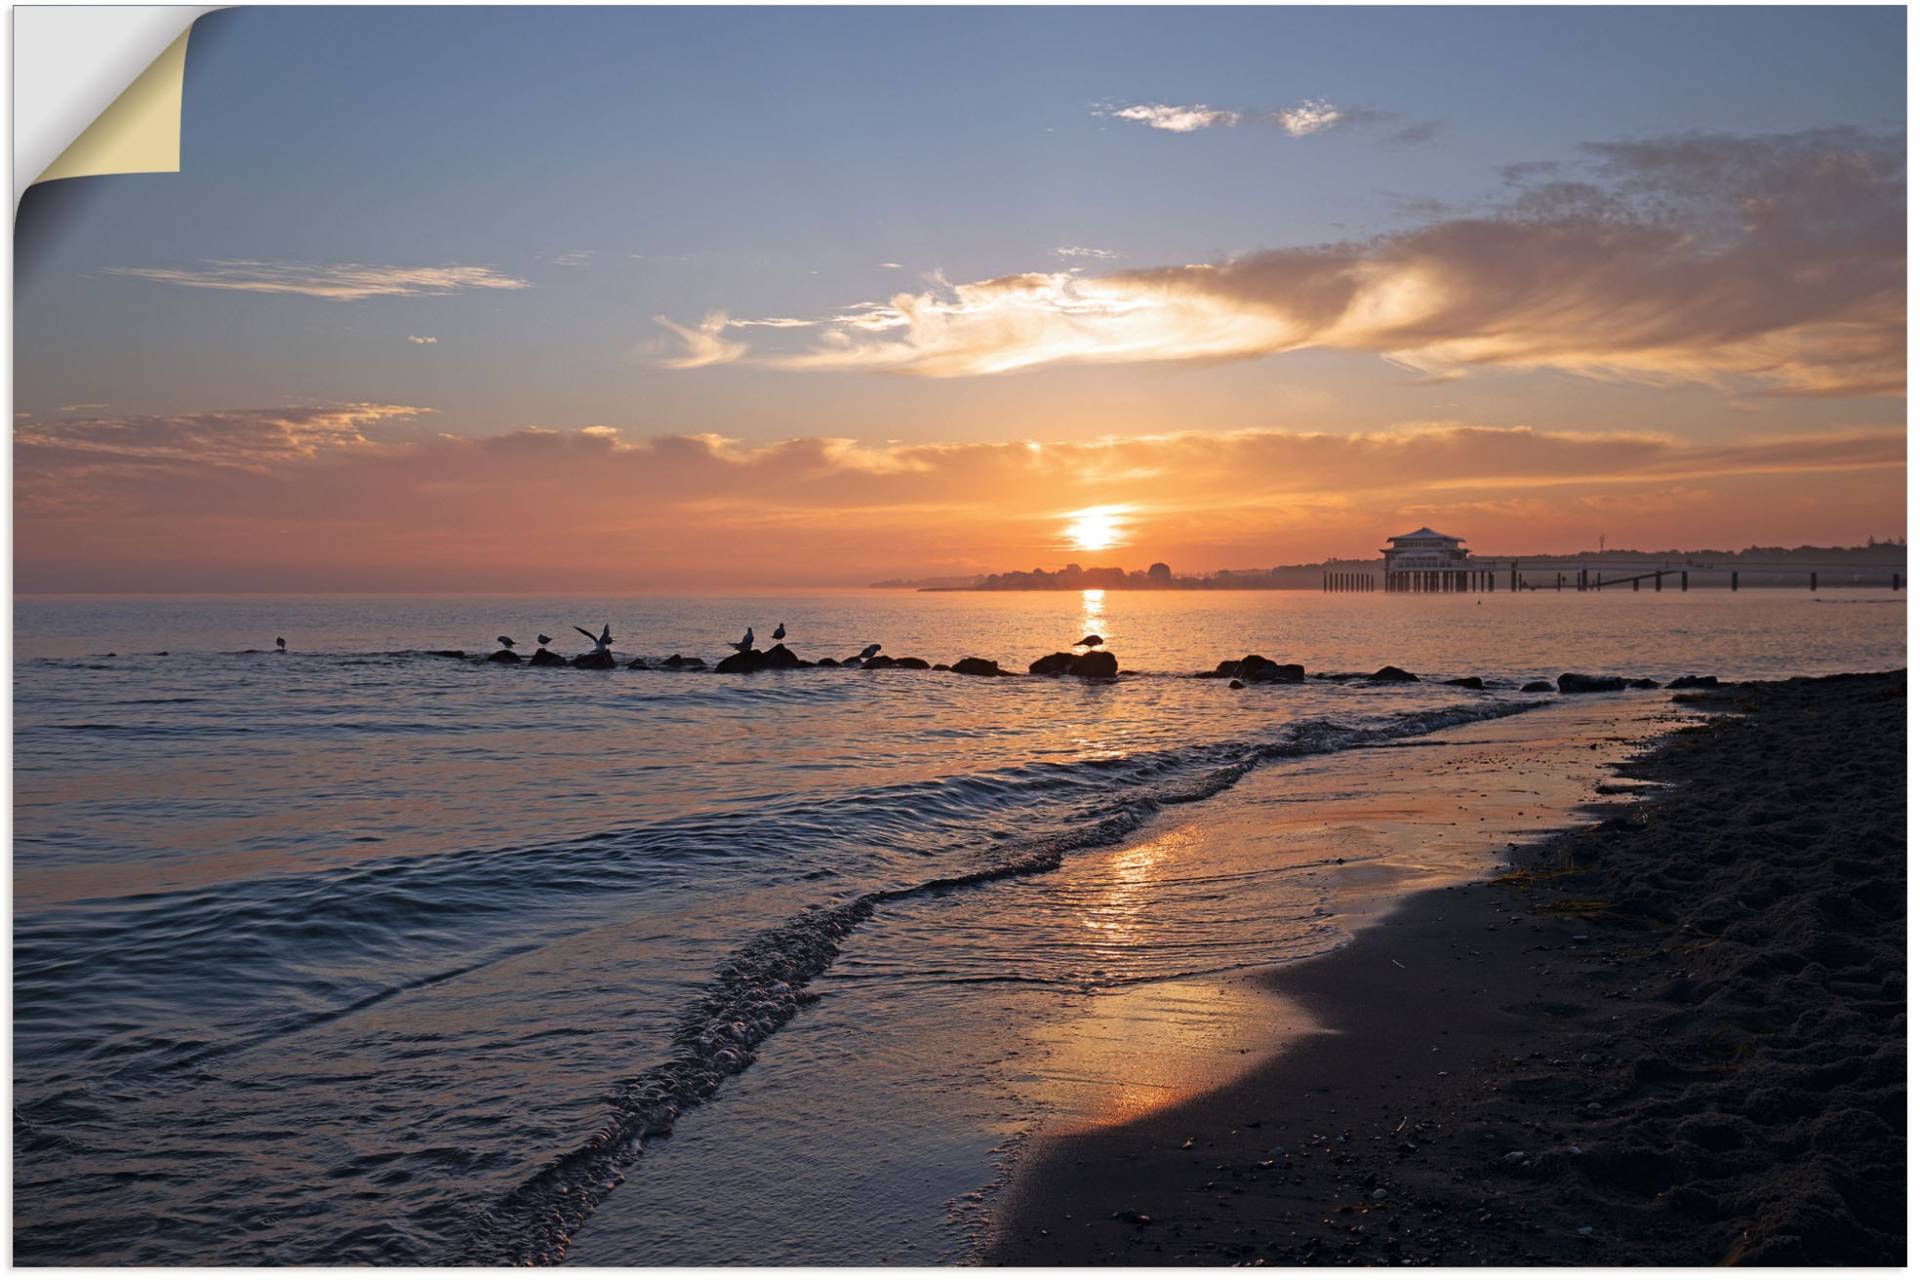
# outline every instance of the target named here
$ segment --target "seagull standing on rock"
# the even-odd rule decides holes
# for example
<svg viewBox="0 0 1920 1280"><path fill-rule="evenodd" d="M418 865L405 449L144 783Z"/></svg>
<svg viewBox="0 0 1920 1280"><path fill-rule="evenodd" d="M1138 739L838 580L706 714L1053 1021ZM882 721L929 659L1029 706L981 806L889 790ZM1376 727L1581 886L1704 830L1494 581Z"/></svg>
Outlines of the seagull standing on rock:
<svg viewBox="0 0 1920 1280"><path fill-rule="evenodd" d="M1104 644L1103 637L1097 634L1089 634L1081 639L1075 647L1090 648L1098 648Z"/></svg>
<svg viewBox="0 0 1920 1280"><path fill-rule="evenodd" d="M753 629L750 625L741 641L729 644L737 653L744 654L752 649L755 638Z"/></svg>
<svg viewBox="0 0 1920 1280"><path fill-rule="evenodd" d="M285 653L287 648L287 640L283 637L276 637L276 641L277 651L281 653Z"/></svg>
<svg viewBox="0 0 1920 1280"><path fill-rule="evenodd" d="M595 645L595 654L603 654L609 652L612 638L609 624L604 624L601 633L596 637L594 633L576 624L575 629L588 638Z"/></svg>
<svg viewBox="0 0 1920 1280"><path fill-rule="evenodd" d="M876 643L869 645L859 653L859 658L863 661L870 660L881 652L883 645Z"/></svg>
<svg viewBox="0 0 1920 1280"><path fill-rule="evenodd" d="M552 638L543 633L537 635L537 641L542 647L552 644Z"/></svg>
<svg viewBox="0 0 1920 1280"><path fill-rule="evenodd" d="M504 649L511 650L515 647L515 641L511 638L505 635L497 636L497 641Z"/></svg>
<svg viewBox="0 0 1920 1280"><path fill-rule="evenodd" d="M776 629L772 634L772 639L777 642L783 641L786 635L786 629L783 621L777 625Z"/></svg>

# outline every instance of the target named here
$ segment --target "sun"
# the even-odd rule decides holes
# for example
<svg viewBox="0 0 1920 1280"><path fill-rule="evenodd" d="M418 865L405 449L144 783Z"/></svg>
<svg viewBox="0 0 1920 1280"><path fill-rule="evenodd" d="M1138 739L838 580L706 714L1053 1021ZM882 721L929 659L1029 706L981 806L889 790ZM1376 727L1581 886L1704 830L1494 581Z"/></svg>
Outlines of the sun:
<svg viewBox="0 0 1920 1280"><path fill-rule="evenodd" d="M1067 542L1075 549L1085 551L1103 551L1120 544L1127 530L1121 517L1127 508L1116 506L1101 506L1088 508L1072 513L1064 532Z"/></svg>

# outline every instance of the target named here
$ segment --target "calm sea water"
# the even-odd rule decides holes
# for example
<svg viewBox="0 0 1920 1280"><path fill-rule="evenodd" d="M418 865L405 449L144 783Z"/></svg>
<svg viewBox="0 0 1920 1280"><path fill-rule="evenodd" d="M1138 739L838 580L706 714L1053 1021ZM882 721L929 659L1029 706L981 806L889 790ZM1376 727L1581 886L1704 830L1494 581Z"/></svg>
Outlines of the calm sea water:
<svg viewBox="0 0 1920 1280"><path fill-rule="evenodd" d="M1288 770L1438 727L1525 712L1519 683L1568 669L1759 678L1905 665L1904 611L1887 596L1753 591L1415 598L1297 593L934 595L863 592L689 599L27 598L15 601L15 1236L21 1262L438 1262L554 1259L578 1236L598 1262L937 1261L963 1256L965 1234L937 1211L992 1178L994 1146L1024 1123L1002 1024L1123 989L1309 955L1335 942L1310 866L1206 877L1111 854L1169 806L1225 794L1252 770ZM803 656L845 656L872 642L935 662L984 655L1013 668L1097 630L1130 674L1111 682L976 679L935 672L820 670L758 675L505 668L430 654L611 624L620 655L720 657L748 623L764 638L782 620ZM1237 692L1190 674L1251 651L1325 672L1400 667L1500 680L1494 690L1325 683Z"/></svg>

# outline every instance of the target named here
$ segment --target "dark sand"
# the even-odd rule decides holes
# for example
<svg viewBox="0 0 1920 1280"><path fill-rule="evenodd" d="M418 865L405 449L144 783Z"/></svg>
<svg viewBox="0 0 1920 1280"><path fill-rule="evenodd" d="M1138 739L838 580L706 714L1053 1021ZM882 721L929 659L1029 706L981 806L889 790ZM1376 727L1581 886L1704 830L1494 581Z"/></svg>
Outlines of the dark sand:
<svg viewBox="0 0 1920 1280"><path fill-rule="evenodd" d="M1733 715L1675 733L1624 772L1673 786L1594 825L1520 851L1512 873L1492 882L1427 891L1332 955L1268 975L1273 986L1314 1013L1323 1027L1233 1084L1130 1123L1053 1140L1028 1157L999 1213L989 1261L1024 1264L1902 1264L1905 1260L1905 673L1744 685L1684 698Z"/></svg>

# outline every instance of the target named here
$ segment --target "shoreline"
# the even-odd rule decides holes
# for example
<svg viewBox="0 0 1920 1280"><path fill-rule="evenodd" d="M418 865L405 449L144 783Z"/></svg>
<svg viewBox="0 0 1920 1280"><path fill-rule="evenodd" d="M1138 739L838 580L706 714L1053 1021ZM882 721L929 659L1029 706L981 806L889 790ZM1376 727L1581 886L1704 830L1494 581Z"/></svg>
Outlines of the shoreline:
<svg viewBox="0 0 1920 1280"><path fill-rule="evenodd" d="M1499 878L1417 892L1333 954L1261 973L1260 984L1306 1011L1317 1026L1232 1083L1119 1125L1045 1138L1026 1154L995 1214L987 1262L1024 1264L1384 1263L1467 1264L1887 1264L1905 1261L1904 672L1729 686L1686 702L1726 716L1675 732L1618 772L1667 787L1607 817L1516 851L1513 870Z"/></svg>

